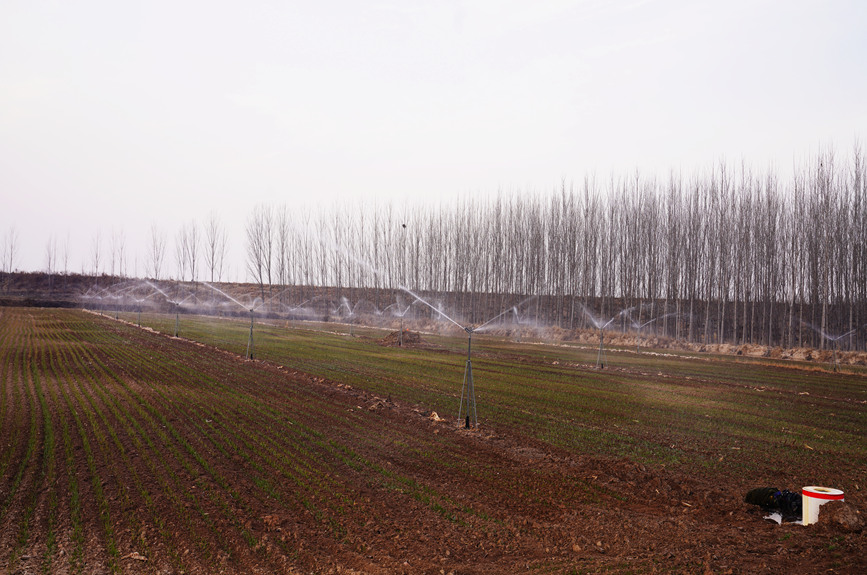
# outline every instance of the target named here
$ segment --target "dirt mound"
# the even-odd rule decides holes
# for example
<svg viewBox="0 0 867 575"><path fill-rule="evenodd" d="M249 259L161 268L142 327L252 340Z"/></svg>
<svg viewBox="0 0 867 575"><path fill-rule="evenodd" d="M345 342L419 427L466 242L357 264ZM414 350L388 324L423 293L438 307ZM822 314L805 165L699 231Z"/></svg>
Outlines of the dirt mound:
<svg viewBox="0 0 867 575"><path fill-rule="evenodd" d="M421 337L420 333L407 330L403 330L402 335L400 329L389 334L380 341L381 345L391 347L404 346L419 345L424 343Z"/></svg>

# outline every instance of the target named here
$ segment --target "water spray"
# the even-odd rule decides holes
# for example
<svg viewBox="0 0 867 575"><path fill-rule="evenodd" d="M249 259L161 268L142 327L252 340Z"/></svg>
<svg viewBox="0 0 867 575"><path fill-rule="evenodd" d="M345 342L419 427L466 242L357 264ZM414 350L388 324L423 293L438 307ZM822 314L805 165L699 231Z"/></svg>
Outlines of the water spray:
<svg viewBox="0 0 867 575"><path fill-rule="evenodd" d="M833 343L833 372L839 372L839 366L837 353L838 341L852 334L857 330L853 329L848 332L838 336L834 337L829 337Z"/></svg>
<svg viewBox="0 0 867 575"><path fill-rule="evenodd" d="M643 323L639 324L637 322L633 322L632 325L637 331L636 344L636 351L639 355L640 353L641 330L645 327L658 320L662 318L668 317L677 314L666 314L666 315L658 317L653 318Z"/></svg>
<svg viewBox="0 0 867 575"><path fill-rule="evenodd" d="M802 323L808 326L821 335L825 339L830 341L833 343L832 354L832 360L831 364L834 372L839 372L839 365L837 351L838 341L853 334L859 330L857 328L840 335L829 334L820 328L818 328L810 323L802 321Z"/></svg>
<svg viewBox="0 0 867 575"><path fill-rule="evenodd" d="M406 314L417 301L419 301L417 297L413 302L409 304L406 308L401 311L399 309L392 311L392 315L396 316L400 318L400 322L398 342L398 346L402 347L403 343L404 327L404 318ZM391 304L384 309L383 313L389 309L398 305L398 302L394 302L396 303Z"/></svg>
<svg viewBox="0 0 867 575"><path fill-rule="evenodd" d="M422 303L467 333L468 338L467 347L467 356L458 415L458 423L464 422L466 428L478 428L478 418L471 359L472 347L472 334L482 331L493 322L535 298L535 296L531 296L515 306L511 306L502 312L475 327L463 326L426 300L402 285L398 288L416 299L413 304L417 301Z"/></svg>
<svg viewBox="0 0 867 575"><path fill-rule="evenodd" d="M340 311L344 306L347 310L348 314L346 317L349 321L350 330L349 333L350 337L354 336L354 321L356 316L355 312L360 304L361 304L361 300L357 301L354 307L350 307L349 302L345 297L341 297L341 303L338 307L335 313Z"/></svg>
<svg viewBox="0 0 867 575"><path fill-rule="evenodd" d="M595 317L586 307L582 305L583 312L600 331L600 342L596 365L596 369L604 369L605 363L604 334L605 329L619 317L624 314L629 314L635 307L625 308L612 317L605 323Z"/></svg>
<svg viewBox="0 0 867 575"><path fill-rule="evenodd" d="M203 282L204 285L216 292L245 310L250 313L250 325L247 349L245 355L245 359L253 359L254 355L254 312L257 307L264 304L264 300L260 300L258 306L255 302L249 308L233 297L207 282Z"/></svg>

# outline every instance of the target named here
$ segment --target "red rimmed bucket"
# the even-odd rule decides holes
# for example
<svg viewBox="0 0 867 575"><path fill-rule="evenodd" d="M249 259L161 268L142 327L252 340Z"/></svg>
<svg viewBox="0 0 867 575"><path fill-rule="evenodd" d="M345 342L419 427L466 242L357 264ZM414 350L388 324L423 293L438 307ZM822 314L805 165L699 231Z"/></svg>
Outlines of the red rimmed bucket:
<svg viewBox="0 0 867 575"><path fill-rule="evenodd" d="M844 501L844 492L838 489L818 486L808 486L802 488L802 522L804 526L818 522L819 508L825 503L836 500Z"/></svg>

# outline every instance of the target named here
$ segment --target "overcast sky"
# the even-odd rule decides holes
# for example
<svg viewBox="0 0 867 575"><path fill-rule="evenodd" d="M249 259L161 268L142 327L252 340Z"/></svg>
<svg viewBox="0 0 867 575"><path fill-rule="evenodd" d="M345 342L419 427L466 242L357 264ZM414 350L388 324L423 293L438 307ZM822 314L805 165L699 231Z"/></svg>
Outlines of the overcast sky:
<svg viewBox="0 0 867 575"><path fill-rule="evenodd" d="M349 200L412 202L506 191L548 192L564 179L580 181L585 174L697 172L723 158L789 174L793 164L832 144L843 157L867 132L867 1L698 1L694 0L472 1L163 2L2 0L0 14L0 235L15 227L19 237L18 269L43 270L48 236L69 237L71 271L80 271L98 230L104 242L123 228L132 267L137 252L141 275L147 232L154 221L172 238L181 224L215 209L230 226L234 261L242 260L244 220L256 204L331 205Z"/></svg>

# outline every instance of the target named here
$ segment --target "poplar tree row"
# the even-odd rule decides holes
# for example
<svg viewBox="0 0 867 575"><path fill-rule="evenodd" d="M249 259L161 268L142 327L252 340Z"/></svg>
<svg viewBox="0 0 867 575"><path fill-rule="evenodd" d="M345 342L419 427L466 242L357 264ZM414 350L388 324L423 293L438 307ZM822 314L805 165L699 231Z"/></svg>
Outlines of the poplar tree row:
<svg viewBox="0 0 867 575"><path fill-rule="evenodd" d="M602 180L590 176L545 195L507 194L435 206L345 205L319 211L291 210L284 206L261 205L249 215L246 231L247 270L265 299L310 298L315 286L333 288L337 298L345 297L379 310L400 298L412 302L404 286L463 322L478 325L528 296L538 296L518 312L536 323L569 329L588 328L616 317L612 325L624 329L650 322L645 329L660 335L697 342L864 349L867 300L867 172L859 146L841 163L832 151L822 153L783 182L774 171L759 173L743 165L719 164L704 173L688 176L673 173L665 180L635 176ZM423 305L415 311L437 314Z"/></svg>

